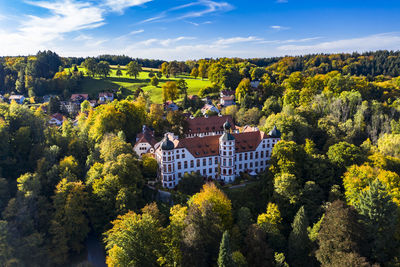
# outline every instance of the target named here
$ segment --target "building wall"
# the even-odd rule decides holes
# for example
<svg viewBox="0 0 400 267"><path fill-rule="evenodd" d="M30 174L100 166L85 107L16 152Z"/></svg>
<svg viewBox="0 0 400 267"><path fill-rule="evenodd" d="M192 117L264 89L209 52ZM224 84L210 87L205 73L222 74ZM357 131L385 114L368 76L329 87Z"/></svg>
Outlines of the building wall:
<svg viewBox="0 0 400 267"><path fill-rule="evenodd" d="M152 150L152 146L148 143L139 143L134 146L134 150L139 157L141 158L143 154L145 154L149 152L151 152L152 154L151 148Z"/></svg>
<svg viewBox="0 0 400 267"><path fill-rule="evenodd" d="M220 172L222 168L224 158L223 154L205 157L196 158L185 148L179 148L169 151L162 151L160 147L156 151L156 159L159 164L162 185L167 188L174 188L179 182L185 173L197 172L205 177L209 177L215 179L221 178ZM270 138L266 139L263 139L255 150L246 152L236 153L235 150L220 150L220 153L225 151L229 154L225 159L228 166L229 160L230 158L232 161L232 175L227 175L224 177L226 182L230 182L242 172L246 171L251 172L253 171L257 173L263 171L268 167L273 147L280 139L278 138ZM232 151L232 156L228 153Z"/></svg>

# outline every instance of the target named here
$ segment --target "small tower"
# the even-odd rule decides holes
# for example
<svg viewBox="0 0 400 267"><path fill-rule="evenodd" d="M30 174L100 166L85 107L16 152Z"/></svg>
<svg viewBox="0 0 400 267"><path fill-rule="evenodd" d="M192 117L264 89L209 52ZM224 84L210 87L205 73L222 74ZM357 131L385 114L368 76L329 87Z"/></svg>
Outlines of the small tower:
<svg viewBox="0 0 400 267"><path fill-rule="evenodd" d="M177 184L175 175L174 164L175 157L174 154L174 143L169 139L168 134L165 134L165 137L161 145L162 154L161 167L161 179L163 187L172 188L174 188Z"/></svg>
<svg viewBox="0 0 400 267"><path fill-rule="evenodd" d="M224 131L223 135L219 138L220 166L220 179L228 183L234 181L235 177L235 139L231 133L231 126L228 120L223 124Z"/></svg>

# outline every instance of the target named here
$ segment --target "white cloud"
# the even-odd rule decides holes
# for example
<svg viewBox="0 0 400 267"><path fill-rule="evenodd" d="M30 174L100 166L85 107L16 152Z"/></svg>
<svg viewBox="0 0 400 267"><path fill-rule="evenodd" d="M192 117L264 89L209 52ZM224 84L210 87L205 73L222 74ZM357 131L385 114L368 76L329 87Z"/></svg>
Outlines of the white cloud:
<svg viewBox="0 0 400 267"><path fill-rule="evenodd" d="M124 9L135 6L139 6L152 1L154 0L106 0L104 4L112 10L112 11L117 12L123 12Z"/></svg>
<svg viewBox="0 0 400 267"><path fill-rule="evenodd" d="M138 23L156 22L169 21L173 21L192 18L197 18L202 17L209 14L215 14L228 11L233 9L232 5L226 2L220 2L208 0L199 0L194 2L174 7L162 12L158 15L147 19ZM200 7L204 9L197 11L186 11L187 9L194 7Z"/></svg>
<svg viewBox="0 0 400 267"><path fill-rule="evenodd" d="M250 37L235 37L229 38L223 39L225 38L220 38L219 40L215 42L216 45L220 45L223 46L235 44L240 43L248 42L261 41L262 39L252 36L248 36Z"/></svg>
<svg viewBox="0 0 400 267"><path fill-rule="evenodd" d="M270 26L271 29L279 31L284 30L289 30L290 28L291 27L287 27L278 25L277 25Z"/></svg>
<svg viewBox="0 0 400 267"><path fill-rule="evenodd" d="M321 37L312 37L310 38L295 39L279 40L263 40L256 43L261 44L280 44L297 43L303 43L312 41L317 40L323 38Z"/></svg>
<svg viewBox="0 0 400 267"><path fill-rule="evenodd" d="M136 35L144 32L144 29L141 29L139 30L132 31L128 34L131 35Z"/></svg>
<svg viewBox="0 0 400 267"><path fill-rule="evenodd" d="M142 41L135 44L129 47L135 47L139 48L141 47L158 46L167 47L169 46L185 40L193 40L197 38L191 37L182 36L175 38L161 39L153 38Z"/></svg>
<svg viewBox="0 0 400 267"><path fill-rule="evenodd" d="M325 42L309 45L286 45L276 48L280 51L285 51L285 53L301 54L314 53L327 53L348 52L352 52L356 51L360 52L367 51L383 49L392 50L398 50L400 46L400 33L384 33L357 38L345 39L333 41Z"/></svg>

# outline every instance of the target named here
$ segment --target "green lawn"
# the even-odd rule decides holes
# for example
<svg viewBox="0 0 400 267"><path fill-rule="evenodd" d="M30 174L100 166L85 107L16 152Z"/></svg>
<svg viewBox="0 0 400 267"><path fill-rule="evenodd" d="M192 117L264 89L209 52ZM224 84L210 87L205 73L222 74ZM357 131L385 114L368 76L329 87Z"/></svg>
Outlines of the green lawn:
<svg viewBox="0 0 400 267"><path fill-rule="evenodd" d="M116 71L113 65L110 77L103 79L97 77L93 78L85 76L81 86L77 93L88 93L92 99L96 99L99 92L106 91L123 87L127 89L128 95L133 92L138 88L142 88L145 92L149 92L151 99L154 103L162 103L162 85L168 81L174 81L184 78L188 84L188 95L197 94L201 88L211 85L209 80L194 79L193 77L185 75L179 75L176 77L172 77L168 78L162 77L158 86L156 87L149 85L150 79L148 76L149 72L146 68L137 78L127 76L123 66L121 66L122 76L118 77L115 75ZM79 67L79 70L85 73L85 69Z"/></svg>

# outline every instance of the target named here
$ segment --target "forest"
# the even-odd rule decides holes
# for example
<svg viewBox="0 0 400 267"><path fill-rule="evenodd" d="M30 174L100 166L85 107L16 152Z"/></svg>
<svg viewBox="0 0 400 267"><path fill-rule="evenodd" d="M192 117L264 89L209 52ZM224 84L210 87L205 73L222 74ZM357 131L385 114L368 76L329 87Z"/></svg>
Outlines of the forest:
<svg viewBox="0 0 400 267"><path fill-rule="evenodd" d="M246 186L231 188L216 181L206 182L199 174L193 173L185 176L175 190L170 190L173 204L158 201L152 188L147 184L157 178L157 162L150 155L139 159L132 148L143 125L151 127L159 139L169 131L181 136L186 128L185 113L201 116L202 101L189 99L184 82L172 82L162 88L164 100L176 100L180 110L167 112L141 91L94 108L84 104L74 123L72 117L60 127L48 126L47 104L34 105L12 103L0 103L0 266L92 266L85 257L88 236L95 236L101 243L106 253L106 265L111 266L295 266L400 266L400 52L380 51L361 54L325 54L263 59L248 59L230 58L191 60L187 62L143 60L121 56L100 56L96 58L63 58L50 51L42 51L35 56L0 58L0 94L26 94L30 97L52 94L67 97L79 89L82 77L89 74L86 62L107 65L133 65L160 69L160 75L165 77L185 73L195 78L208 79L213 85L199 89L198 95L218 102L220 90L235 90L236 104L222 109L221 114L231 115L239 126L251 125L267 132L275 125L282 133L282 140L274 147L268 170L252 178L245 174L238 178L251 180ZM86 71L66 71L81 65ZM96 66L93 76L101 75ZM260 81L255 88L252 81Z"/></svg>

